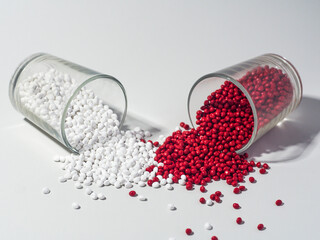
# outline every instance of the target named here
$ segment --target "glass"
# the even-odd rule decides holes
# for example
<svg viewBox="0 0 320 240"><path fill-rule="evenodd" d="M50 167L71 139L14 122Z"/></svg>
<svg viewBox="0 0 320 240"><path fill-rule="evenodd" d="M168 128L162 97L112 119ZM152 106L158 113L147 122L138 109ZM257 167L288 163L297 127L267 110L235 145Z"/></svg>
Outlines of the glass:
<svg viewBox="0 0 320 240"><path fill-rule="evenodd" d="M71 101L75 98L81 89L92 90L95 95L112 109L117 115L121 127L126 116L127 108L127 99L125 90L122 84L114 77L91 70L87 68L48 54L43 53L39 53L31 56L24 60L17 68L9 84L9 95L11 102L15 109L23 114L27 119L64 145L73 152L77 153L77 149L71 145L66 136L65 129L65 121ZM19 90L23 84L29 84L28 80L35 76L43 76L50 71L55 72L57 76L49 79L48 82L53 81L59 81L59 75L70 81L70 88L64 96L61 96L62 100L61 109L56 109L58 118L54 122L43 114L34 106L30 106L23 101L23 95ZM40 86L44 88L49 86Z"/></svg>
<svg viewBox="0 0 320 240"><path fill-rule="evenodd" d="M249 102L253 113L254 121L254 125L252 135L249 141L235 152L241 153L247 149L257 140L281 121L298 106L302 98L302 85L300 77L294 66L285 58L276 54L266 54L243 62L213 73L204 76L194 83L189 93L188 100L188 115L194 128L196 125L196 111L200 109L204 102L211 93L220 88L225 81L229 81L236 85L245 95ZM286 78L278 79L270 79L262 77L262 70L274 71L278 71L284 73ZM279 91L280 95L275 98L273 89L284 88L285 91ZM273 100L271 99L277 99L277 102Z"/></svg>

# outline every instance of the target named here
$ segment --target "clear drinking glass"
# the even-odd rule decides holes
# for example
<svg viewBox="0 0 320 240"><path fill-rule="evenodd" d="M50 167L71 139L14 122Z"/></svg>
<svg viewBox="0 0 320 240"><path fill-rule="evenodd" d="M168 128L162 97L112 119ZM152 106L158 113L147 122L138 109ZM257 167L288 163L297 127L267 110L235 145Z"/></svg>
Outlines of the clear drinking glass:
<svg viewBox="0 0 320 240"><path fill-rule="evenodd" d="M266 133L282 120L299 105L302 98L302 85L300 77L294 66L285 58L276 54L266 54L240 63L216 72L205 75L195 82L189 93L188 100L188 114L193 127L196 127L196 111L200 109L204 102L211 93L218 89L225 81L229 81L236 85L245 95L251 106L254 119L254 126L252 135L250 139L242 148L237 150L237 153L241 153L249 147L258 139ZM286 75L287 83L279 81L276 85L272 82L270 86L266 83L272 79L261 80L259 74L263 68L280 70ZM280 88L285 86L287 93L277 97L278 102L272 102L274 88ZM253 73L258 76L247 82L248 78L252 77ZM270 100L270 104L266 103Z"/></svg>
<svg viewBox="0 0 320 240"><path fill-rule="evenodd" d="M122 84L114 77L104 74L95 71L71 62L62 59L45 53L37 53L24 60L17 68L9 84L9 95L12 105L30 121L34 124L39 127L51 136L60 142L73 152L77 152L74 146L71 145L66 136L65 129L65 120L67 116L67 112L71 102L83 88L93 91L95 95L112 109L117 115L121 127L126 116L127 108L127 99L125 90ZM19 93L19 88L29 78L36 74L49 72L51 70L56 71L60 74L66 74L73 80L67 95L62 102L61 110L58 114L59 116L59 120L53 123L42 116L32 108L28 107L21 101L22 97ZM52 81L57 81L56 77L49 80Z"/></svg>

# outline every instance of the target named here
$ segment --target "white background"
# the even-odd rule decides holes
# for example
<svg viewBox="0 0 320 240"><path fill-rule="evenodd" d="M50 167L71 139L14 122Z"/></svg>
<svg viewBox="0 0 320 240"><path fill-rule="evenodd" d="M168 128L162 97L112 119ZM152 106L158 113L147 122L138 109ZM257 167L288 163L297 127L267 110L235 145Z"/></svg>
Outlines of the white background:
<svg viewBox="0 0 320 240"><path fill-rule="evenodd" d="M232 239L320 239L319 224L320 211L319 207L320 131L320 83L319 75L320 53L320 1L211 1L150 1L0 1L0 65L2 84L0 91L1 116L0 121L0 187L0 239L62 239L167 239L172 236L178 239L207 239L216 234L221 240ZM256 160L269 161L272 168L267 175L253 174L257 180L256 184L246 183L248 190L239 195L233 195L231 187L222 182L210 184L208 193L201 194L199 190L187 191L177 185L172 193L165 189L137 188L137 192L146 196L148 201L144 202L128 197L128 189L117 190L111 187L101 189L107 196L106 201L93 201L81 190L76 190L71 182L60 184L57 179L63 173L52 159L54 155L67 153L61 147L23 120L23 116L14 110L8 99L8 84L15 69L24 58L36 52L47 52L116 77L123 83L128 95L130 113L138 117L141 122L150 122L167 134L181 121L188 121L186 104L188 93L193 83L201 76L264 53L276 53L284 56L296 66L302 78L304 93L301 105L282 125L272 130L248 151ZM206 198L215 190L221 190L224 195L222 203L210 207L199 204L198 200L203 194ZM174 213L167 210L167 203L173 203L178 207ZM52 191L50 195L43 195L40 190L47 185ZM273 204L279 197L285 202L284 206L278 208ZM214 226L212 231L203 230L204 222L209 222ZM184 234L185 227L193 228L194 235L189 237ZM75 200L81 204L81 210L73 210L71 205ZM260 232L255 228L260 222L265 224L267 230ZM239 210L233 210L231 204L236 201L243 207ZM234 222L239 215L246 222L240 226Z"/></svg>

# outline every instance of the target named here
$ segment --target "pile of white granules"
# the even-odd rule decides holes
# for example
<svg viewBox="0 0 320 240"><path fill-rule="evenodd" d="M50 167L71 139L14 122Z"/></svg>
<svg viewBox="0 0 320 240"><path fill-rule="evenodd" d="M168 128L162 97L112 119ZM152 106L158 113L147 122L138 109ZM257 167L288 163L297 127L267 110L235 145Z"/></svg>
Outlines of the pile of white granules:
<svg viewBox="0 0 320 240"><path fill-rule="evenodd" d="M153 179L156 175L158 168L156 167L150 173L144 169L152 165L158 166L158 163L154 160L156 147L150 142L145 143L140 140L151 136L150 132L144 131L137 127L133 130L123 131L119 130L119 122L116 114L91 91L87 89L82 88L78 95L73 99L68 110L67 117L65 123L65 132L69 142L73 146L79 151L79 155L75 154L70 154L66 156L58 156L54 157L54 161L61 163L61 167L66 173L58 179L61 183L70 180L74 180L76 188L81 188L95 184L100 187L112 185L118 188L125 187L130 188L135 184L144 187L149 179ZM53 69L46 72L42 72L35 74L19 85L19 93L21 97L21 102L29 110L37 115L52 126L59 132L62 112L65 106L66 101L66 97L70 95L76 81L66 74L60 73ZM158 175L160 182L155 182L151 185L156 188L162 185L166 185L167 189L171 190L172 176L167 179L163 179ZM105 195L93 193L90 188L86 187L86 193L94 199L105 199ZM160 138L160 143L164 140Z"/></svg>

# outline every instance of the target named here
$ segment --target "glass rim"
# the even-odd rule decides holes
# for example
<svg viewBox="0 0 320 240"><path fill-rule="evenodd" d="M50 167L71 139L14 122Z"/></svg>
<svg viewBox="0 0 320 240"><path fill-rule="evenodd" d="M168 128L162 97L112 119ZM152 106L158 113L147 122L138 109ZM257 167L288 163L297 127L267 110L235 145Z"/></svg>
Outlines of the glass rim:
<svg viewBox="0 0 320 240"><path fill-rule="evenodd" d="M121 128L123 124L127 114L127 97L126 92L123 86L120 81L113 77L109 75L103 74L97 74L89 78L82 83L74 90L72 94L69 98L66 105L65 106L62 113L60 128L61 128L61 133L62 139L67 147L69 149L73 152L78 154L80 152L72 146L69 142L65 133L65 121L67 116L67 112L72 100L75 98L83 87L92 82L99 79L110 80L114 82L118 85L122 91L125 100L124 105L125 105L122 114L119 126L119 130Z"/></svg>
<svg viewBox="0 0 320 240"><path fill-rule="evenodd" d="M191 108L190 110L191 104L191 98L194 90L197 85L203 81L209 78L213 78L214 77L226 80L231 82L235 85L244 93L250 104L250 106L252 110L254 118L254 127L251 138L250 139L242 148L235 151L238 154L242 153L250 147L256 138L258 126L258 118L256 109L252 99L250 95L240 82L227 75L219 73L211 73L206 75L205 75L196 81L193 85L188 95L187 105L189 118L193 128L195 128L195 124L193 122L191 115Z"/></svg>
<svg viewBox="0 0 320 240"><path fill-rule="evenodd" d="M48 54L41 52L30 55L21 62L19 64L11 78L10 82L9 83L9 98L11 103L16 110L17 108L14 98L14 92L19 77L18 77L29 63L39 57Z"/></svg>

